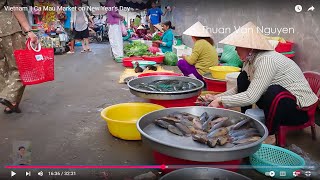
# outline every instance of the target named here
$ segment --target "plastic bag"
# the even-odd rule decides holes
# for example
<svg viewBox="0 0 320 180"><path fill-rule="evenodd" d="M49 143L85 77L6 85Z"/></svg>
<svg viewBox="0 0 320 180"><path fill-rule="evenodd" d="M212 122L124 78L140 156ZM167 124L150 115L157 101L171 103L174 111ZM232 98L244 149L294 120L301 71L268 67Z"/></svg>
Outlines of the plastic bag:
<svg viewBox="0 0 320 180"><path fill-rule="evenodd" d="M315 161L310 158L309 154L305 152L299 147L294 144L293 144L289 146L288 149L294 152L302 157L305 161L305 166L309 167L308 168L308 170L315 170L320 168L320 163Z"/></svg>
<svg viewBox="0 0 320 180"><path fill-rule="evenodd" d="M166 52L165 55L164 64L167 65L172 66L176 66L177 62L178 62L178 58L176 54L172 52Z"/></svg>
<svg viewBox="0 0 320 180"><path fill-rule="evenodd" d="M221 61L223 65L230 66L239 67L241 68L243 64L243 63L240 58L236 50L235 51L235 46L227 45L225 45L223 49L223 52L221 57L220 60Z"/></svg>

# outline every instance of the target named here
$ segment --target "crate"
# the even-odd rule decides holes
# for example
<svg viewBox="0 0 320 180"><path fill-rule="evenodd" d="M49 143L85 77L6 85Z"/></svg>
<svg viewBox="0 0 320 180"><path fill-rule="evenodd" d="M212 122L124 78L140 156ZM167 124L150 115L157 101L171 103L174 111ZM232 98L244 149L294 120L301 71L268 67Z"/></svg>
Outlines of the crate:
<svg viewBox="0 0 320 180"><path fill-rule="evenodd" d="M181 57L183 55L191 55L192 53L192 48L189 47L185 45L181 45L179 46L173 46L173 51L176 55L177 54L178 57Z"/></svg>

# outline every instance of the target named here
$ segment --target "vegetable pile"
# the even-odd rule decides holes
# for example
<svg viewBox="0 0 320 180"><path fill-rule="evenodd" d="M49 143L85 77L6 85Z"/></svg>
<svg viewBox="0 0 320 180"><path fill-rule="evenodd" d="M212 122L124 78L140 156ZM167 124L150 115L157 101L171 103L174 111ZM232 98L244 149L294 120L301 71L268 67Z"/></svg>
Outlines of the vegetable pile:
<svg viewBox="0 0 320 180"><path fill-rule="evenodd" d="M149 52L148 51L148 46L146 44L139 42L134 42L129 44L128 44L124 46L124 51L126 56L130 57L131 56L140 56L152 54Z"/></svg>
<svg viewBox="0 0 320 180"><path fill-rule="evenodd" d="M152 41L156 41L161 40L161 36L157 34L152 38Z"/></svg>

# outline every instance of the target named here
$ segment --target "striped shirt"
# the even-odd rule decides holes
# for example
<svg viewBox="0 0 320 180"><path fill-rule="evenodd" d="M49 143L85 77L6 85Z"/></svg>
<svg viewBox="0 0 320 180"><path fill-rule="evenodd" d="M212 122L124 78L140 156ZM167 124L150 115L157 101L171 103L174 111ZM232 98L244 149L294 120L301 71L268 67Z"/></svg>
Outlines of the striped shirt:
<svg viewBox="0 0 320 180"><path fill-rule="evenodd" d="M297 104L300 108L304 107L308 107L314 104L318 101L318 98L312 90L308 82L305 78L301 70L295 62L281 54L274 51L265 51L257 54L253 60L245 62L243 70L245 70L247 73L251 82L247 90L247 91L237 94L237 88L234 88L226 92L219 95L221 98L222 104L226 107L241 107L250 105L255 104L271 85L279 85L287 90L296 97Z"/></svg>

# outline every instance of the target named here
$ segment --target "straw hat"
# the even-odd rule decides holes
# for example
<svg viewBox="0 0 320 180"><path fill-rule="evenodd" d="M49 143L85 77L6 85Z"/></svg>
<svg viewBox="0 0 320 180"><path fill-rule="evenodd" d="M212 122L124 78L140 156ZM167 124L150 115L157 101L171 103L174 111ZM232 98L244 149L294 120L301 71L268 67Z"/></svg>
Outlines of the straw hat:
<svg viewBox="0 0 320 180"><path fill-rule="evenodd" d="M141 29L146 29L141 25L136 29L140 30Z"/></svg>
<svg viewBox="0 0 320 180"><path fill-rule="evenodd" d="M161 24L157 24L153 26L156 27L159 31L163 32L163 30Z"/></svg>
<svg viewBox="0 0 320 180"><path fill-rule="evenodd" d="M238 47L248 48L262 50L275 50L263 34L258 30L257 26L252 23L253 22L249 22L243 26L232 33L219 43L231 45Z"/></svg>
<svg viewBox="0 0 320 180"><path fill-rule="evenodd" d="M191 36L200 37L211 37L211 35L203 25L198 21L198 22L193 25L184 32L183 34Z"/></svg>

